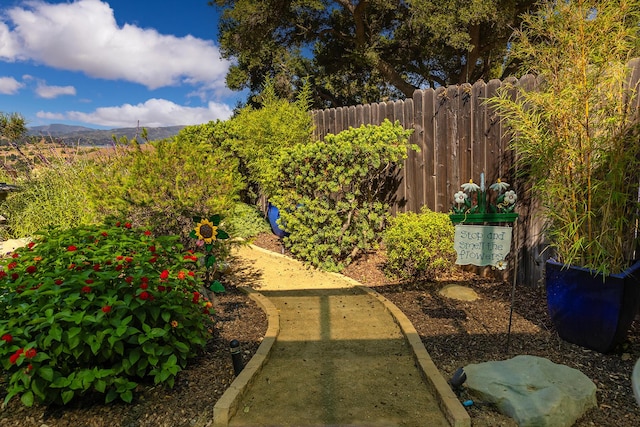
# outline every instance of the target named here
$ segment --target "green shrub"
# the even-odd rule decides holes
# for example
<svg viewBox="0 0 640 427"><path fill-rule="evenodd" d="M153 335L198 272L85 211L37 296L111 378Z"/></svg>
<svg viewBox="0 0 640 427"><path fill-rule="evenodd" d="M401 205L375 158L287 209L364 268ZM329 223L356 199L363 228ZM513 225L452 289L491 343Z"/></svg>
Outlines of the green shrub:
<svg viewBox="0 0 640 427"><path fill-rule="evenodd" d="M131 228L130 222L111 226L87 226L66 230L54 230L40 235L26 247L18 249L11 256L0 261L0 365L8 377L5 404L16 395L29 407L35 402L66 404L72 399L90 392L104 393L106 402L119 398L130 403L133 390L141 379L152 378L155 383L173 386L175 376L208 340L212 323L209 313L211 305L200 293L196 255L184 251L176 236L153 237L150 231Z"/></svg>
<svg viewBox="0 0 640 427"><path fill-rule="evenodd" d="M156 141L140 147L135 141L128 147L117 147L114 158L97 166L96 176L91 183L91 197L94 207L102 216L128 217L136 225L153 228L160 235L180 235L184 245L188 242L194 216L207 217L216 211L226 216L238 198L238 193L244 186L242 177L237 170L237 160L220 148L214 149L211 144L198 140L193 141L180 134L172 140Z"/></svg>
<svg viewBox="0 0 640 427"><path fill-rule="evenodd" d="M3 238L18 238L32 235L37 231L47 227L68 228L82 224L88 224L98 220L97 214L87 205L86 175L88 163L80 161L73 162L55 161L46 165L42 165L33 170L23 170L16 179L8 180L20 188L20 191L9 193L0 210L7 220L8 227L3 228Z"/></svg>
<svg viewBox="0 0 640 427"><path fill-rule="evenodd" d="M266 184L272 180L270 176L273 169L273 163L277 158L281 150L291 147L296 144L303 144L311 141L313 128L312 118L308 108L308 91L303 91L295 102L277 98L272 84L268 82L260 97L261 108L246 107L240 110L234 118L218 126L214 134L216 139L222 139L221 145L234 154L240 161L240 169L247 180L251 191L247 195L247 201L254 203L261 192L268 197L272 195L271 188Z"/></svg>
<svg viewBox="0 0 640 427"><path fill-rule="evenodd" d="M284 229L291 234L282 240L293 254L314 266L331 271L340 271L359 253L376 247L388 216L390 198L396 191L390 182L393 172L400 168L409 148L418 148L407 143L411 131L385 120L380 126L369 125L344 131L336 135L327 135L324 142L301 144L282 150L273 167L268 185L274 195L271 199L272 203L279 208Z"/></svg>
<svg viewBox="0 0 640 427"><path fill-rule="evenodd" d="M410 212L402 213L391 219L390 223L383 235L383 242L386 248L388 260L385 270L389 275L406 279L423 279L430 280L443 273L449 272L453 269L456 256L454 245L454 228L447 214L433 212L424 206L420 214Z"/></svg>
<svg viewBox="0 0 640 427"><path fill-rule="evenodd" d="M224 221L226 228L232 236L247 239L254 237L259 234L271 231L269 224L257 207L242 203L237 203Z"/></svg>

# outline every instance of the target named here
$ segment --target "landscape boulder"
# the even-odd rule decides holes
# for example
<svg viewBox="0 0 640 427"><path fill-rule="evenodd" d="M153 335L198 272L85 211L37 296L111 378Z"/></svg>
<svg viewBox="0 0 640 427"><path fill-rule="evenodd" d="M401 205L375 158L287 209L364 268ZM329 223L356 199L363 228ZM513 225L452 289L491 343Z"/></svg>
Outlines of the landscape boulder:
<svg viewBox="0 0 640 427"><path fill-rule="evenodd" d="M582 372L564 365L556 364L544 358L525 355L520 355L508 360L472 364L463 368L468 380L465 384L469 391L478 401L494 404L500 412L514 419L520 427L541 427L548 426L558 427L571 426L588 410L597 405L595 384Z"/></svg>

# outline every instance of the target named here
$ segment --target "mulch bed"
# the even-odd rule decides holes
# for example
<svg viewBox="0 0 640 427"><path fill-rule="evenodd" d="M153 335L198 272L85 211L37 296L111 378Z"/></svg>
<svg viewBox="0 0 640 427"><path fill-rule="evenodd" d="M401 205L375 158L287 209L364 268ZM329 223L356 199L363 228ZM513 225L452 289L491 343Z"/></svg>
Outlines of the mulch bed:
<svg viewBox="0 0 640 427"><path fill-rule="evenodd" d="M468 364L507 359L520 354L539 356L580 370L597 385L598 407L588 412L576 426L640 426L640 409L633 396L630 378L635 361L640 357L640 323L637 319L631 328L627 342L613 353L605 355L567 343L558 338L547 315L544 289L537 287L518 287L515 294L511 334L507 335L511 305L511 283L462 272L455 277L435 282L405 283L390 280L381 272L385 261L384 253L380 251L362 257L347 268L343 273L378 291L398 306L414 325L437 367L446 379L451 378L455 370ZM228 343L233 339L240 340L245 362L254 354L266 330L266 318L260 308L235 286L243 284L242 277L230 276L225 284L227 292L218 296L215 307L217 324L214 338L203 352L196 357L188 369L180 373L172 390L150 384L139 386L133 404L115 403L105 405L96 397L86 397L65 408L24 407L14 398L0 413L0 427L9 426L63 427L72 426L211 426L213 406L234 378ZM468 408L474 426L515 426L514 422L487 405L475 405ZM482 298L472 303L442 298L438 292L446 284L460 284L475 290ZM260 234L252 243L280 253L282 245L272 234ZM0 377L0 400L4 399L3 381ZM462 392L461 401L470 398Z"/></svg>

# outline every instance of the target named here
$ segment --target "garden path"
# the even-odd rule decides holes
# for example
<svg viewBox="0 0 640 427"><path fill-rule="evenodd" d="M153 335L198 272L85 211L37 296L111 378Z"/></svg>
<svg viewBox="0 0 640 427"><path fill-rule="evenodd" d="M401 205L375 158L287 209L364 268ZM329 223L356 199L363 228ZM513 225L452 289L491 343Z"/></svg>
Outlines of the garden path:
<svg viewBox="0 0 640 427"><path fill-rule="evenodd" d="M271 307L270 323L279 321L279 329L270 343L267 336L263 345L270 346L266 355L266 363L250 364L238 378L240 386L233 386L218 404L228 408L216 410L215 425L225 425L228 417L230 426L317 426L340 425L393 426L428 426L469 425L468 416L431 361L417 334L404 315L387 300L374 292L343 276L319 271L305 267L295 260L253 246L244 246L235 253L242 268L250 270L256 281L248 284L268 301L267 307Z"/></svg>

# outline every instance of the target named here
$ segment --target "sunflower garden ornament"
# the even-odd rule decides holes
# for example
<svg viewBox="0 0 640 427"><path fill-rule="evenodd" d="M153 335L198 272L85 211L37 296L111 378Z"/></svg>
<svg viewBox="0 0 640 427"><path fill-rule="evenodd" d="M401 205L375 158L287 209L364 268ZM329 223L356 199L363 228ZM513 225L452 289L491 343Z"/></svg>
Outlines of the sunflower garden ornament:
<svg viewBox="0 0 640 427"><path fill-rule="evenodd" d="M205 253L204 260L204 265L206 269L205 286L215 293L224 292L225 290L221 283L217 280L213 280L218 264L216 254L225 251L223 240L229 239L230 236L223 230L219 228L221 217L217 214L207 218L194 217L193 219L196 224L195 228L190 232L190 237L196 240L196 245L204 248Z"/></svg>

